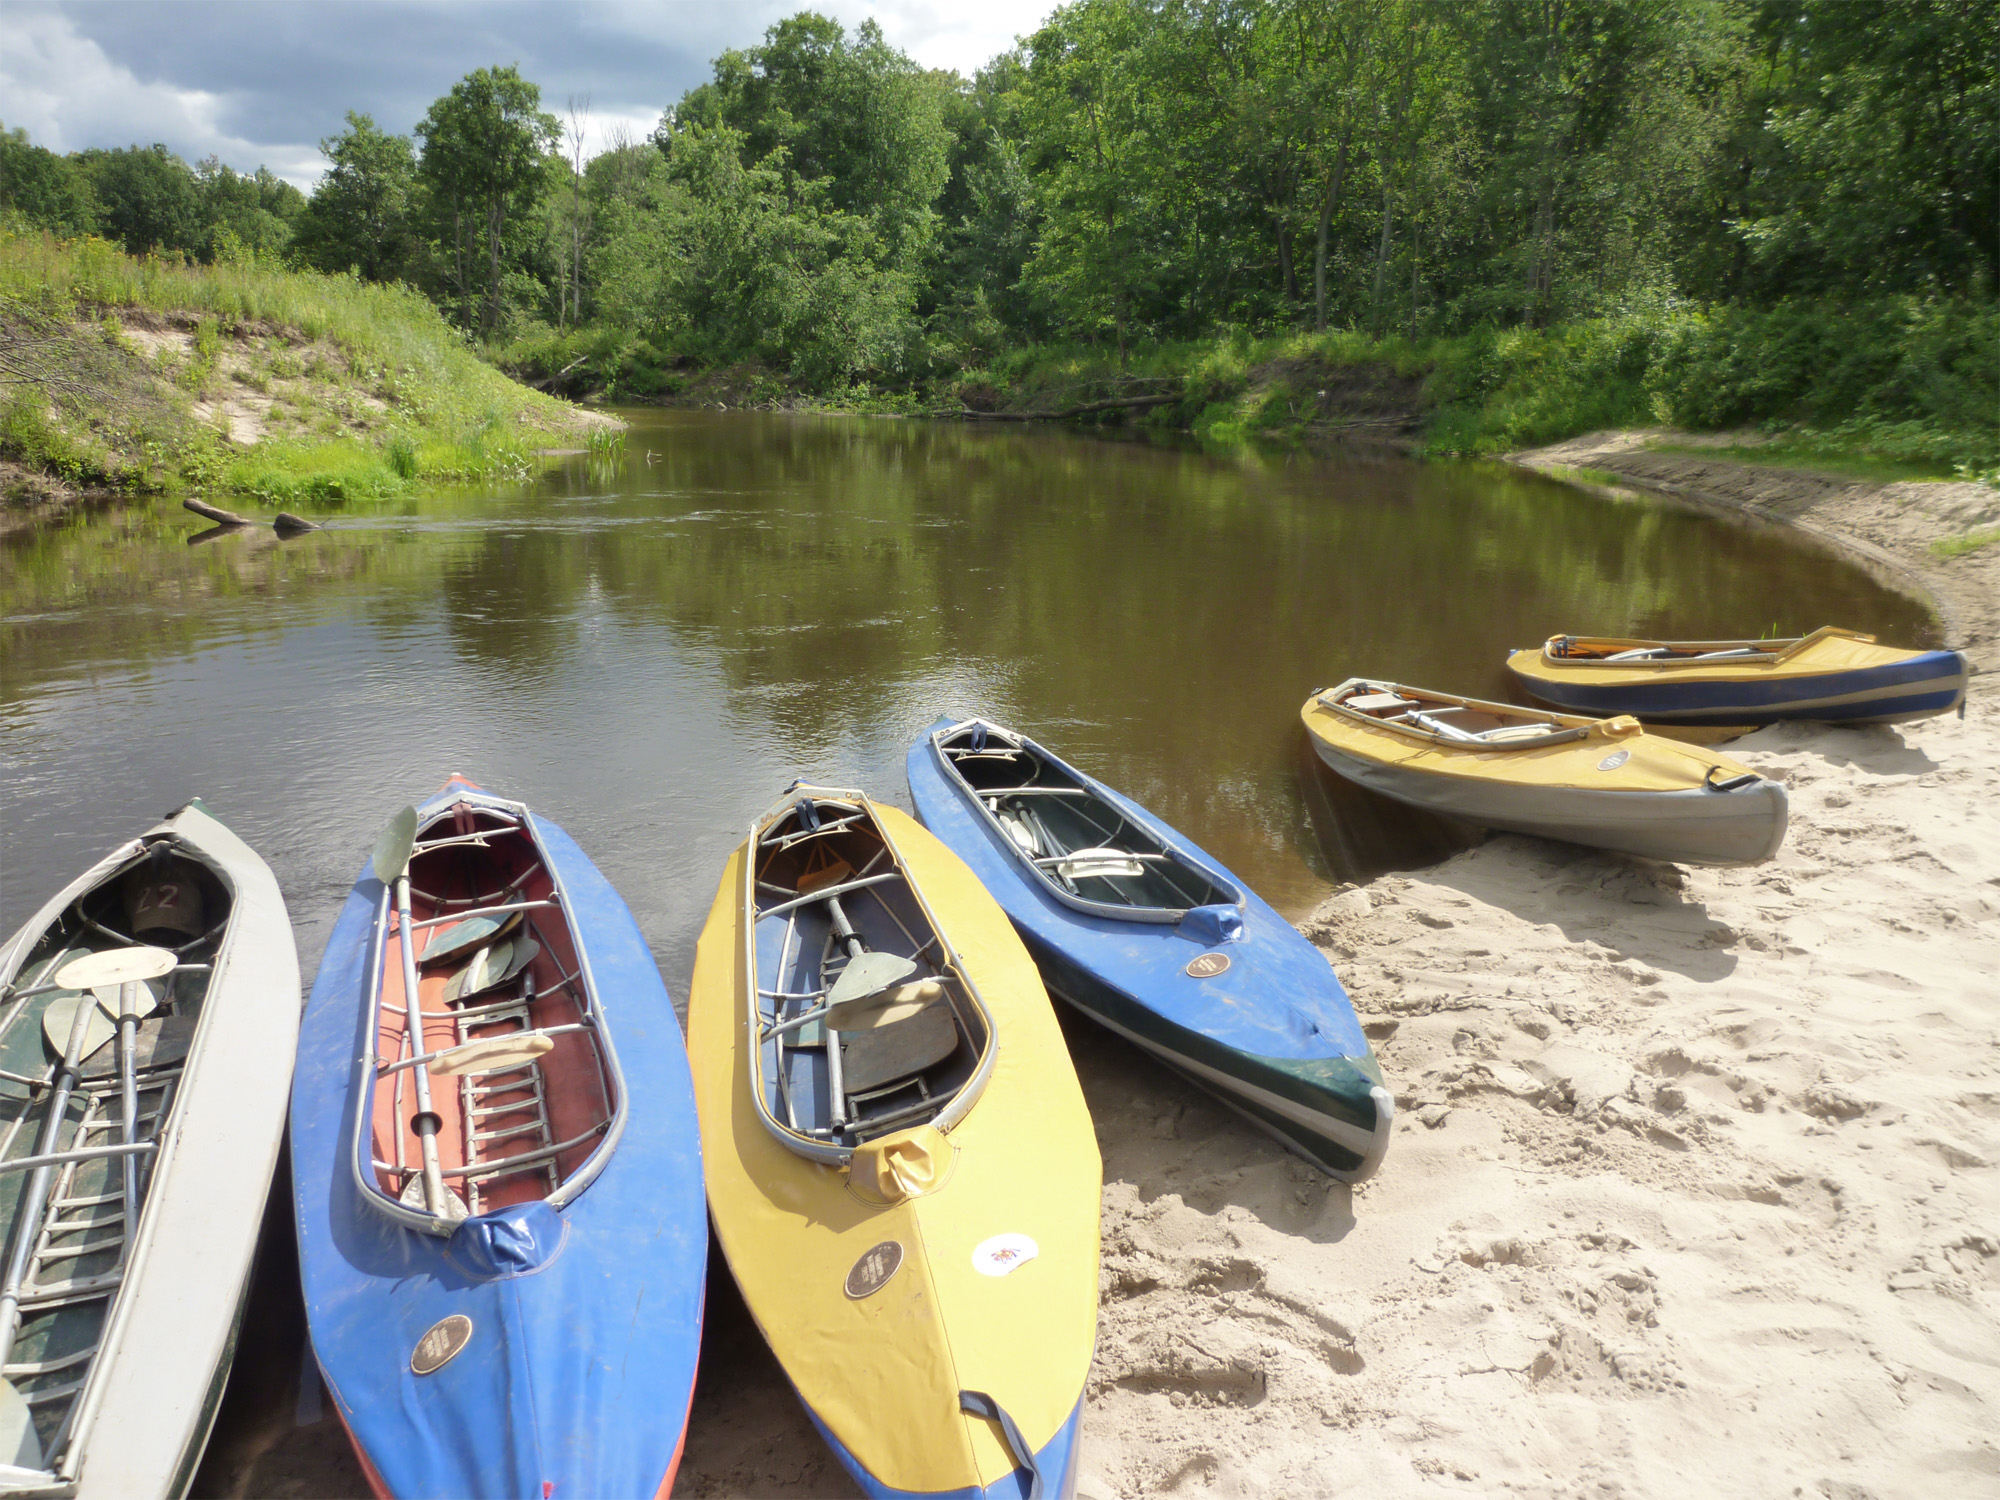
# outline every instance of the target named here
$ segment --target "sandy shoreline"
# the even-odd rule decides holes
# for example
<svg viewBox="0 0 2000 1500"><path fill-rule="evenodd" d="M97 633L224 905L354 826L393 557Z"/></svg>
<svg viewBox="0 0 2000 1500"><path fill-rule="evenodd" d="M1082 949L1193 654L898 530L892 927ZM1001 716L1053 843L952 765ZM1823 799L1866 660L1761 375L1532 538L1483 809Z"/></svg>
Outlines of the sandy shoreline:
<svg viewBox="0 0 2000 1500"><path fill-rule="evenodd" d="M1728 753L1788 782L1792 831L1776 860L1747 870L1685 872L1527 839L1500 836L1434 867L1335 894L1304 925L1347 982L1399 1100L1397 1134L1380 1177L1356 1190L1329 1182L1100 1027L1062 1016L1104 1151L1103 1296L1085 1423L1081 1495L1496 1495L1917 1497L2000 1494L2000 760L2000 677L1983 677L1965 717L1878 730L1776 729L1736 742ZM680 1495L843 1496L856 1493L810 1425L719 1268L712 1277L703 1362ZM1990 674L2000 613L2000 546L1940 564L1927 545L1996 495L1890 499L1884 516L1821 480L1787 517L1768 471L1737 471L1742 504L1870 543L1922 573ZM332 1417L294 1427L297 1385L270 1370L267 1425L219 1436L196 1493L258 1496L364 1493ZM1654 458L1597 440L1531 457L1622 474Z"/></svg>
<svg viewBox="0 0 2000 1500"><path fill-rule="evenodd" d="M1949 645L1967 652L1979 672L2000 672L2000 543L1947 559L1936 556L1931 544L1983 529L2000 520L2000 489L1971 482L1872 482L1788 469L1759 467L1701 455L1699 449L1746 440L1743 434L1706 435L1662 432L1605 431L1509 456L1509 462L1548 472L1583 470L1627 480L1637 489L1668 494L1699 505L1796 527L1816 536L1900 589L1925 596L1937 607ZM1611 488L1569 475L1589 488ZM1665 443L1672 451L1658 451L1652 443Z"/></svg>
<svg viewBox="0 0 2000 1500"><path fill-rule="evenodd" d="M1333 895L1304 926L1347 981L1400 1104L1396 1137L1381 1175L1356 1191L1328 1185L1268 1150L1222 1111L1126 1060L1122 1082L1090 1084L1098 1047L1080 1053L1106 1156L1105 1297L1087 1426L1084 1495L1822 1495L1830 1498L2000 1494L2000 752L2000 694L1986 675L1965 716L1891 729L1778 728L1735 742L1728 753L1788 783L1792 831L1775 861L1747 870L1681 871L1529 839L1501 836L1433 867ZM2000 514L2000 494L1972 485L1867 486L1642 451L1624 435L1603 435L1518 458L1541 468L1586 467L1812 529L1882 554L1937 595L1952 635L1991 674L2000 609L2000 547L1941 562L1928 545Z"/></svg>

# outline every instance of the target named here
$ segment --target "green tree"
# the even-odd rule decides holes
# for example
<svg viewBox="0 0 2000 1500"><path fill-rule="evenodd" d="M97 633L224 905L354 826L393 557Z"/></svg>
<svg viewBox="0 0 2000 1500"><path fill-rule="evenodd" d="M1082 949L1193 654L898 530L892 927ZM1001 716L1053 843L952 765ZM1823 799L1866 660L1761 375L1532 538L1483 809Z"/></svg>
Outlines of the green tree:
<svg viewBox="0 0 2000 1500"><path fill-rule="evenodd" d="M1740 122L1711 162L1710 190L1691 238L1706 291L1771 300L1793 293L1861 294L1929 290L1989 298L2000 285L2000 9L1970 0L1764 0L1751 10L1752 53L1735 90Z"/></svg>
<svg viewBox="0 0 2000 1500"><path fill-rule="evenodd" d="M0 218L14 218L24 227L45 230L68 238L95 231L99 217L89 181L73 161L31 143L24 127L8 131L0 127Z"/></svg>
<svg viewBox="0 0 2000 1500"><path fill-rule="evenodd" d="M778 163L790 190L816 183L826 206L869 221L886 263L907 271L921 268L937 233L936 200L949 179L950 134L943 120L949 81L928 73L885 41L875 21L865 21L850 39L837 21L807 10L770 27L761 46L726 52L715 60L712 79L687 94L673 113L670 129L687 124L725 125L738 134L745 163Z"/></svg>
<svg viewBox="0 0 2000 1500"><path fill-rule="evenodd" d="M562 134L556 118L540 109L540 90L511 67L475 70L431 106L415 133L424 142L419 175L428 188L441 239L450 299L461 319L469 321L476 300L479 326L490 335L501 322L507 273L521 257L520 247L509 243L509 230L531 215L549 183L546 159Z"/></svg>
<svg viewBox="0 0 2000 1500"><path fill-rule="evenodd" d="M296 252L306 265L328 272L353 270L369 281L393 281L406 275L413 264L418 190L415 153L409 138L381 131L371 116L349 111L346 131L319 143L329 163L295 229Z"/></svg>
<svg viewBox="0 0 2000 1500"><path fill-rule="evenodd" d="M303 193L262 166L253 174L238 174L211 155L196 166L195 173L205 228L200 255L207 260L281 260L292 240L293 228L307 205Z"/></svg>
<svg viewBox="0 0 2000 1500"><path fill-rule="evenodd" d="M178 251L195 257L207 249L206 220L201 194L193 171L161 143L150 147L85 151L75 158L99 207L99 224L108 235L121 241L128 252L141 255L156 251Z"/></svg>

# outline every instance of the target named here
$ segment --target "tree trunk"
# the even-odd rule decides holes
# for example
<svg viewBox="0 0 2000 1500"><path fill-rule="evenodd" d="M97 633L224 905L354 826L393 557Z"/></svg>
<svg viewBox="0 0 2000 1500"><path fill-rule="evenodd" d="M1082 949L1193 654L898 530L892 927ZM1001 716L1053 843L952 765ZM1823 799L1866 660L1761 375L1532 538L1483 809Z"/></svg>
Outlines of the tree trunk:
<svg viewBox="0 0 2000 1500"><path fill-rule="evenodd" d="M1418 337L1418 313L1420 282L1419 270L1420 264L1420 223L1413 218L1411 228L1409 252L1411 265L1409 324L1409 337L1413 341Z"/></svg>
<svg viewBox="0 0 2000 1500"><path fill-rule="evenodd" d="M1276 229L1276 236L1281 275L1287 297L1295 303L1300 295L1286 225L1279 218Z"/></svg>
<svg viewBox="0 0 2000 1500"><path fill-rule="evenodd" d="M497 200L488 205L489 284L486 315L483 321L489 334L496 327L500 304L501 260L501 231L504 220L502 206Z"/></svg>
<svg viewBox="0 0 2000 1500"><path fill-rule="evenodd" d="M1343 140L1334 165L1330 170L1317 226L1315 250L1315 332L1324 333L1327 329L1327 268L1330 223L1341 187L1348 155L1348 143Z"/></svg>
<svg viewBox="0 0 2000 1500"><path fill-rule="evenodd" d="M1393 210L1393 193L1385 184L1371 302L1371 334L1379 337L1382 305L1385 289L1387 263L1392 236Z"/></svg>
<svg viewBox="0 0 2000 1500"><path fill-rule="evenodd" d="M459 316L465 316L465 301L468 295L467 274L465 260L464 214L455 198L453 208L455 282L460 302Z"/></svg>
<svg viewBox="0 0 2000 1500"><path fill-rule="evenodd" d="M1528 288L1530 325L1538 327L1545 325L1552 297L1553 221L1554 182L1552 176L1545 177L1543 189L1537 204Z"/></svg>

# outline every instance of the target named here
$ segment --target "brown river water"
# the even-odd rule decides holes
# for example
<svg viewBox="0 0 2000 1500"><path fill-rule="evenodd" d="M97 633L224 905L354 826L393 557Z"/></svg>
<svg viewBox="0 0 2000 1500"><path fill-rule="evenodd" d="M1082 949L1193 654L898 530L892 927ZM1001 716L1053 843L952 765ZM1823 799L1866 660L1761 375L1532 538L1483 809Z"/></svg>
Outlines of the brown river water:
<svg viewBox="0 0 2000 1500"><path fill-rule="evenodd" d="M796 775L908 804L901 763L909 742L939 714L982 714L1020 728L1160 813L1294 917L1341 881L1434 861L1467 834L1335 782L1311 757L1297 711L1312 690L1361 673L1484 696L1511 697L1501 658L1558 631L1715 639L1844 624L1908 645L1936 643L1928 613L1802 535L1654 501L1609 501L1504 465L1421 464L1397 457L1219 453L1049 430L741 413L637 410L622 458L568 457L541 476L317 513L327 529L282 542L263 530L199 538L202 524L174 506L91 513L0 541L0 921L8 931L90 860L195 794L267 857L287 895L308 983L339 905L384 817L458 771L561 822L625 895L679 999L724 859L754 816ZM295 1426L300 1315L279 1211L201 1493L347 1494L358 1481L331 1422ZM745 1329L740 1308L713 1305L710 1332Z"/></svg>

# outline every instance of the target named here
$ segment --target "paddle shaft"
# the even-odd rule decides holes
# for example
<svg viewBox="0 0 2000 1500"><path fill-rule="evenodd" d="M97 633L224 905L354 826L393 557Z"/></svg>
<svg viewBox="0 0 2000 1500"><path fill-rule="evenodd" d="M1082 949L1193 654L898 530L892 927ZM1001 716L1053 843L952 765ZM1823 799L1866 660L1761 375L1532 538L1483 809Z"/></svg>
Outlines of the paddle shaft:
<svg viewBox="0 0 2000 1500"><path fill-rule="evenodd" d="M433 1215L444 1215L446 1200L436 1141L439 1118L433 1110L428 1067L420 1061L413 1069L418 1108L415 1122L421 1154L426 1207ZM424 1051L417 971L414 949L407 869L396 879L396 896L401 935L400 949L406 1000L406 1031L417 1053Z"/></svg>
<svg viewBox="0 0 2000 1500"><path fill-rule="evenodd" d="M14 1218L4 1278L0 1285L0 1367L10 1359L18 1330L21 1289L29 1259L40 1235L42 1214L57 1168L55 1162L36 1168ZM62 1124L77 1073L80 1054L95 1001L88 993L80 996L64 1055L56 1073L55 1084L37 1153L51 1156L57 1149ZM124 1227L129 1238L132 1226L128 1223Z"/></svg>
<svg viewBox="0 0 2000 1500"><path fill-rule="evenodd" d="M137 1022L137 983L128 982L120 986L120 1011L118 1035L118 1057L123 1103L122 1136L124 1145L136 1143L138 1094L136 1082L135 1045ZM124 1230L128 1240L135 1234L139 1209L138 1178L140 1162L135 1152L123 1158Z"/></svg>
<svg viewBox="0 0 2000 1500"><path fill-rule="evenodd" d="M846 1107L840 1041L836 1031L829 1027L826 1032L826 1052L831 1103L829 1122L836 1133L845 1125ZM861 957L866 950L865 945L850 923L838 897L829 896L826 901L834 934L846 947L850 962Z"/></svg>

